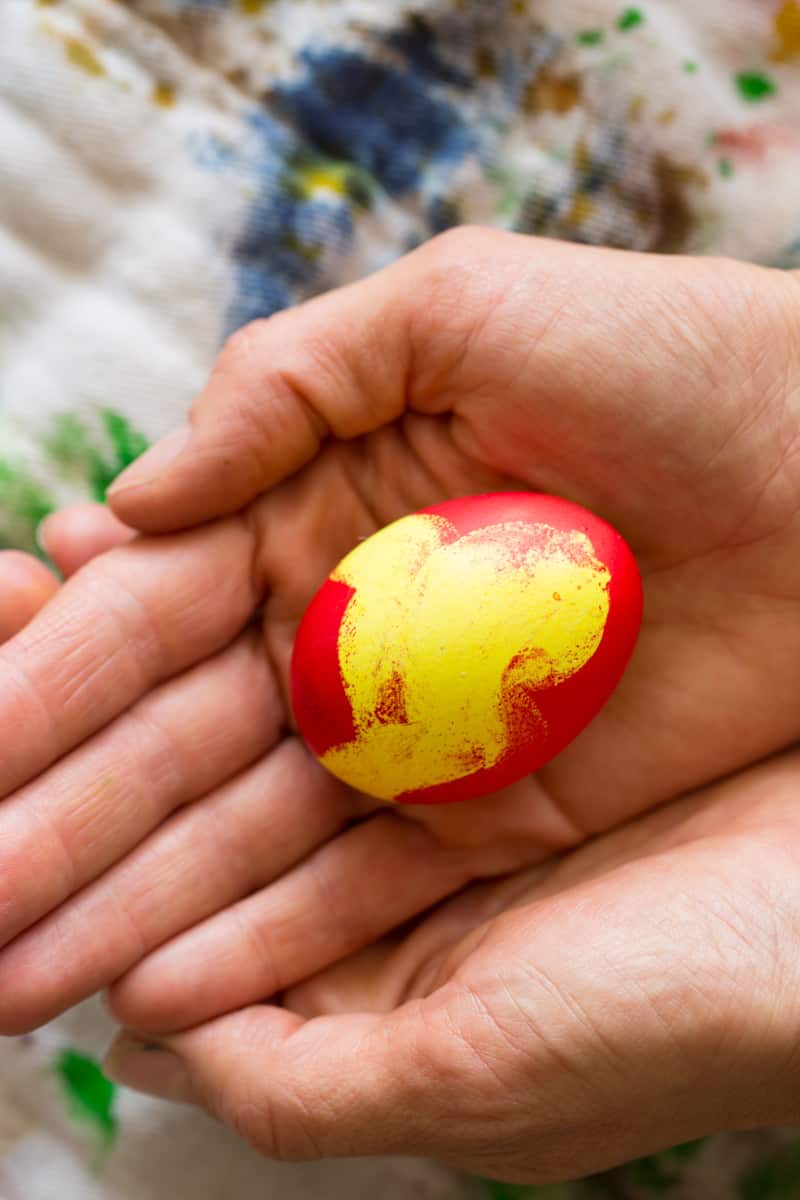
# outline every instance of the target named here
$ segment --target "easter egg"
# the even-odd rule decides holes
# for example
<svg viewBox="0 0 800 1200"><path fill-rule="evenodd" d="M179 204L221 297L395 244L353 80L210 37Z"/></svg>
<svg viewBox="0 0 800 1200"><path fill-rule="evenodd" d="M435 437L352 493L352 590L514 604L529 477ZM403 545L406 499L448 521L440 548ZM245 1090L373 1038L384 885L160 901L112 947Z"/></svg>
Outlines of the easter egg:
<svg viewBox="0 0 800 1200"><path fill-rule="evenodd" d="M296 636L291 673L292 704L299 731L315 755L337 778L379 799L401 803L442 803L475 798L514 782L548 763L596 716L618 684L636 642L642 615L641 584L633 553L610 525L574 503L541 494L503 493L456 499L402 518L356 546L331 573L310 604Z"/></svg>

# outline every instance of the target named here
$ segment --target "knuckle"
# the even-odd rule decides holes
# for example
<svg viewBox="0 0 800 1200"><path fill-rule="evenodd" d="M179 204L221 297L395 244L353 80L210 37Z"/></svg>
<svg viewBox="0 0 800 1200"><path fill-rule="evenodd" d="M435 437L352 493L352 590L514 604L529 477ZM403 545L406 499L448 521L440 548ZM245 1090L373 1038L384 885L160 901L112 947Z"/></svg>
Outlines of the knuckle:
<svg viewBox="0 0 800 1200"><path fill-rule="evenodd" d="M417 252L424 261L429 302L437 304L450 304L455 296L474 286L474 281L481 276L487 249L487 231L478 227L462 226L447 231L434 238Z"/></svg>
<svg viewBox="0 0 800 1200"><path fill-rule="evenodd" d="M507 235L483 226L467 224L451 228L433 238L423 247L423 251L434 266L453 267L462 266L465 262L480 260L485 254L493 252L500 243L504 242Z"/></svg>
<svg viewBox="0 0 800 1200"><path fill-rule="evenodd" d="M519 272L515 265L519 256L519 246L513 235L479 227L463 226L443 233L417 251L422 268L413 280L415 300L409 315L409 340L416 353L415 363L418 389L424 394L426 386L435 388L468 362L477 339L506 303Z"/></svg>
<svg viewBox="0 0 800 1200"><path fill-rule="evenodd" d="M272 320L267 318L254 321L240 328L229 336L217 360L214 372L235 377L251 373L259 358L265 333Z"/></svg>

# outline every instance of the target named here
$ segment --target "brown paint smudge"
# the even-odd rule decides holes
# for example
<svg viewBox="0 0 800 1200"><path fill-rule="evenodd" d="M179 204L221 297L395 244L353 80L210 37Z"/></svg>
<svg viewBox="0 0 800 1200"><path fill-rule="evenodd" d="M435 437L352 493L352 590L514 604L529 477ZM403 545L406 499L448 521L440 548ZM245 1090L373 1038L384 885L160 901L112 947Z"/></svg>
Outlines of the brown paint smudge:
<svg viewBox="0 0 800 1200"><path fill-rule="evenodd" d="M163 108L171 108L175 106L176 100L176 92L173 86L163 82L155 83L151 95L152 102Z"/></svg>
<svg viewBox="0 0 800 1200"><path fill-rule="evenodd" d="M659 232L651 250L660 253L678 253L685 249L695 222L695 216L687 194L691 186L708 187L708 175L697 168L679 166L663 156L658 156L653 164L657 188L657 224Z"/></svg>
<svg viewBox="0 0 800 1200"><path fill-rule="evenodd" d="M773 62L785 63L800 59L800 0L788 0L780 9L776 15L774 23L776 38L776 44L771 56Z"/></svg>
<svg viewBox="0 0 800 1200"><path fill-rule="evenodd" d="M526 91L523 102L525 110L529 112L554 112L559 115L564 115L574 109L581 99L581 77L576 74L560 76L543 69Z"/></svg>
<svg viewBox="0 0 800 1200"><path fill-rule="evenodd" d="M571 225L581 225L591 218L595 211L596 205L589 195L578 193L574 198L567 219Z"/></svg>

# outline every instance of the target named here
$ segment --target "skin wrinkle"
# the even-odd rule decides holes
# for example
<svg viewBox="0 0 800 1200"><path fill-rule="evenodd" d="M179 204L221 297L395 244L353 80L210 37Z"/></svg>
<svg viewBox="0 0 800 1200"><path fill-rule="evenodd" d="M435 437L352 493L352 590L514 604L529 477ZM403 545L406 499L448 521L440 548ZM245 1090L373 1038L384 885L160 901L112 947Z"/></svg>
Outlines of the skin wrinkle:
<svg viewBox="0 0 800 1200"><path fill-rule="evenodd" d="M543 1052L545 1068L549 1060L557 1065L558 1071L562 1076L576 1079L581 1084L585 1083L572 1060L559 1046L555 1037L548 1037L541 1023L536 1020L531 1012L525 1017L529 1033L534 1040L534 1048L529 1050L527 1056L530 1063L538 1066ZM543 990L553 998L568 1012L568 1007L560 990L547 975L532 963L525 963L526 972L531 979L535 979L537 988ZM509 1048L514 1048L500 1025L497 1015L492 1011L491 1028L499 1035ZM471 1043L467 1042L473 1050L482 1066L493 1074L504 1090L509 1084L497 1076L485 1059ZM541 1074L541 1067L535 1073Z"/></svg>
<svg viewBox="0 0 800 1200"><path fill-rule="evenodd" d="M51 744L56 742L55 731L58 724L56 715L46 701L40 690L36 687L30 674L21 663L10 663L0 648L0 670L2 670L4 688L10 683L15 683L26 704L34 704L44 718L48 733L38 739L41 744ZM18 788L20 784L14 784L10 789L4 784L0 784L0 801L9 798ZM47 761L47 766L52 765L52 756Z"/></svg>
<svg viewBox="0 0 800 1200"><path fill-rule="evenodd" d="M86 882L81 878L81 863L84 856L91 861L98 842L101 847L104 841L103 837L86 838L86 834L92 834L98 822L97 817L98 797L96 792L83 793L77 798L69 814L70 820L69 827L60 827L56 814L53 810L50 795L41 792L34 794L26 804L27 812L34 811L41 820L51 842L57 844L62 851L68 864L61 889L62 895L70 895ZM105 781L100 780L100 789L105 790Z"/></svg>
<svg viewBox="0 0 800 1200"><path fill-rule="evenodd" d="M386 522L387 516L376 509L370 497L369 479L365 481L364 476L367 458L364 439L359 439L336 448L336 464L364 516L364 526L372 531L380 529Z"/></svg>
<svg viewBox="0 0 800 1200"><path fill-rule="evenodd" d="M405 393L409 410L433 416L443 411L449 391L446 380L458 375L479 335L493 320L495 308L500 307L508 293L509 282L506 278L489 296L485 279L464 265L471 261L476 244L486 241L486 229L462 226L449 230L416 252L427 265L423 294L415 296L415 302L403 306L403 324L408 352ZM435 327L436 341L432 347L431 332ZM447 321L448 313L452 314L452 322Z"/></svg>
<svg viewBox="0 0 800 1200"><path fill-rule="evenodd" d="M660 1028L673 1052L672 1063L677 1057L682 1063L687 1076L685 1087L695 1086L703 1076L705 1068L698 1065L692 1050L683 1044L667 1014L661 1011L657 997L650 992L642 980L632 973L624 973L617 969L616 973L623 988L632 987L638 993ZM688 992L699 991L690 980L683 988L681 996L688 1001ZM658 977L659 965L657 961L653 964Z"/></svg>
<svg viewBox="0 0 800 1200"><path fill-rule="evenodd" d="M221 860L225 874L229 875L232 869L235 877L245 882L243 895L251 894L264 884L255 868L250 841L250 830L245 826L245 837L233 826L224 811L206 802L205 818L210 824L209 839L217 842L224 850ZM285 739L275 752L275 756L288 757L292 750L299 749L292 739ZM294 766L285 765L281 762L281 773L288 777L296 769L301 778L303 763L299 762ZM268 831L273 841L276 834L280 836L281 830L270 828ZM282 873L286 873L297 860L289 862ZM176 849L180 844L180 833L176 838ZM297 757L297 753L292 753L292 759Z"/></svg>
<svg viewBox="0 0 800 1200"><path fill-rule="evenodd" d="M473 1040L458 1021L448 1020L449 1036L466 1050L469 1057L476 1061L481 1071L489 1074L500 1089L505 1089L507 1083L498 1069L491 1061L484 1044L479 1045L477 1039ZM465 999L471 1003L476 1013L480 1017L482 1035L484 1023L488 1021L489 1030L510 1049L514 1049L495 1014L485 1004L474 989L467 987L465 991Z"/></svg>
<svg viewBox="0 0 800 1200"><path fill-rule="evenodd" d="M19 901L19 891L14 885L14 873L10 866L17 860L17 855L13 853L8 854L9 865L0 871L0 880L10 885L7 898L2 897L4 889L0 889L0 952L20 934ZM52 864L52 874L50 878L61 876L64 881L62 889L66 894L75 887L74 868L73 860L63 839L50 820L45 818L44 814L34 806L29 809L34 818L40 823L40 827L46 829L60 858L60 862ZM7 920L13 913L15 920ZM49 872L51 864L47 864Z"/></svg>
<svg viewBox="0 0 800 1200"><path fill-rule="evenodd" d="M112 555L126 553L125 550L111 551L111 556L98 559L87 568L86 578L88 587L92 590L100 590L101 585L110 585L114 590L111 596L104 594L98 608L99 620L111 620L115 628L117 642L125 651L126 657L132 645L139 676L137 687L142 691L145 681L151 682L158 677L158 669L155 664L171 658L147 608L131 588L124 586L110 570L113 562ZM142 623L147 641L151 643L152 666L149 666L148 645L141 647L136 639L131 637L131 632L136 626L137 620ZM136 621L131 622L112 603L115 592L128 607L133 607L135 611Z"/></svg>

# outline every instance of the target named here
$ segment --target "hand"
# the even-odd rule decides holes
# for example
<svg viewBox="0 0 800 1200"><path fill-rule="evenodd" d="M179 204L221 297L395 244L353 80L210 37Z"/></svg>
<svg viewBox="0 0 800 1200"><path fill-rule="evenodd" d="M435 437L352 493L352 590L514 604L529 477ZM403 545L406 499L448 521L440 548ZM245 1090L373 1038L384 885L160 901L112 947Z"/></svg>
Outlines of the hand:
<svg viewBox="0 0 800 1200"><path fill-rule="evenodd" d="M732 263L661 259L581 249L481 231L458 231L362 283L246 330L229 345L194 413L191 442L170 466L151 457L112 499L120 519L151 532L222 516L213 524L137 542L102 557L67 584L41 617L1 653L0 722L16 736L3 757L0 847L0 1029L11 1033L33 1025L125 973L157 946L159 950L115 986L111 999L120 1019L143 1030L173 1031L276 994L364 947L471 883L533 866L673 796L777 751L796 737L798 628L791 620L800 592L797 522L797 282L789 276ZM637 551L645 580L646 616L639 649L620 689L590 728L546 770L491 799L446 809L386 810L331 780L287 731L286 674L296 623L316 587L346 550L386 521L452 495L511 487L553 491L581 501L615 523ZM264 599L263 641L248 625Z"/></svg>
<svg viewBox="0 0 800 1200"><path fill-rule="evenodd" d="M217 1019L202 1028L142 1045L124 1034L112 1051L106 1068L124 1083L167 1098L201 1104L271 1157L291 1159L377 1154L426 1154L494 1178L537 1184L578 1177L714 1131L797 1124L800 1003L798 868L800 753L794 751L605 835L559 860L467 891L426 918L405 938L387 940L287 995L284 1009L260 1006Z"/></svg>

